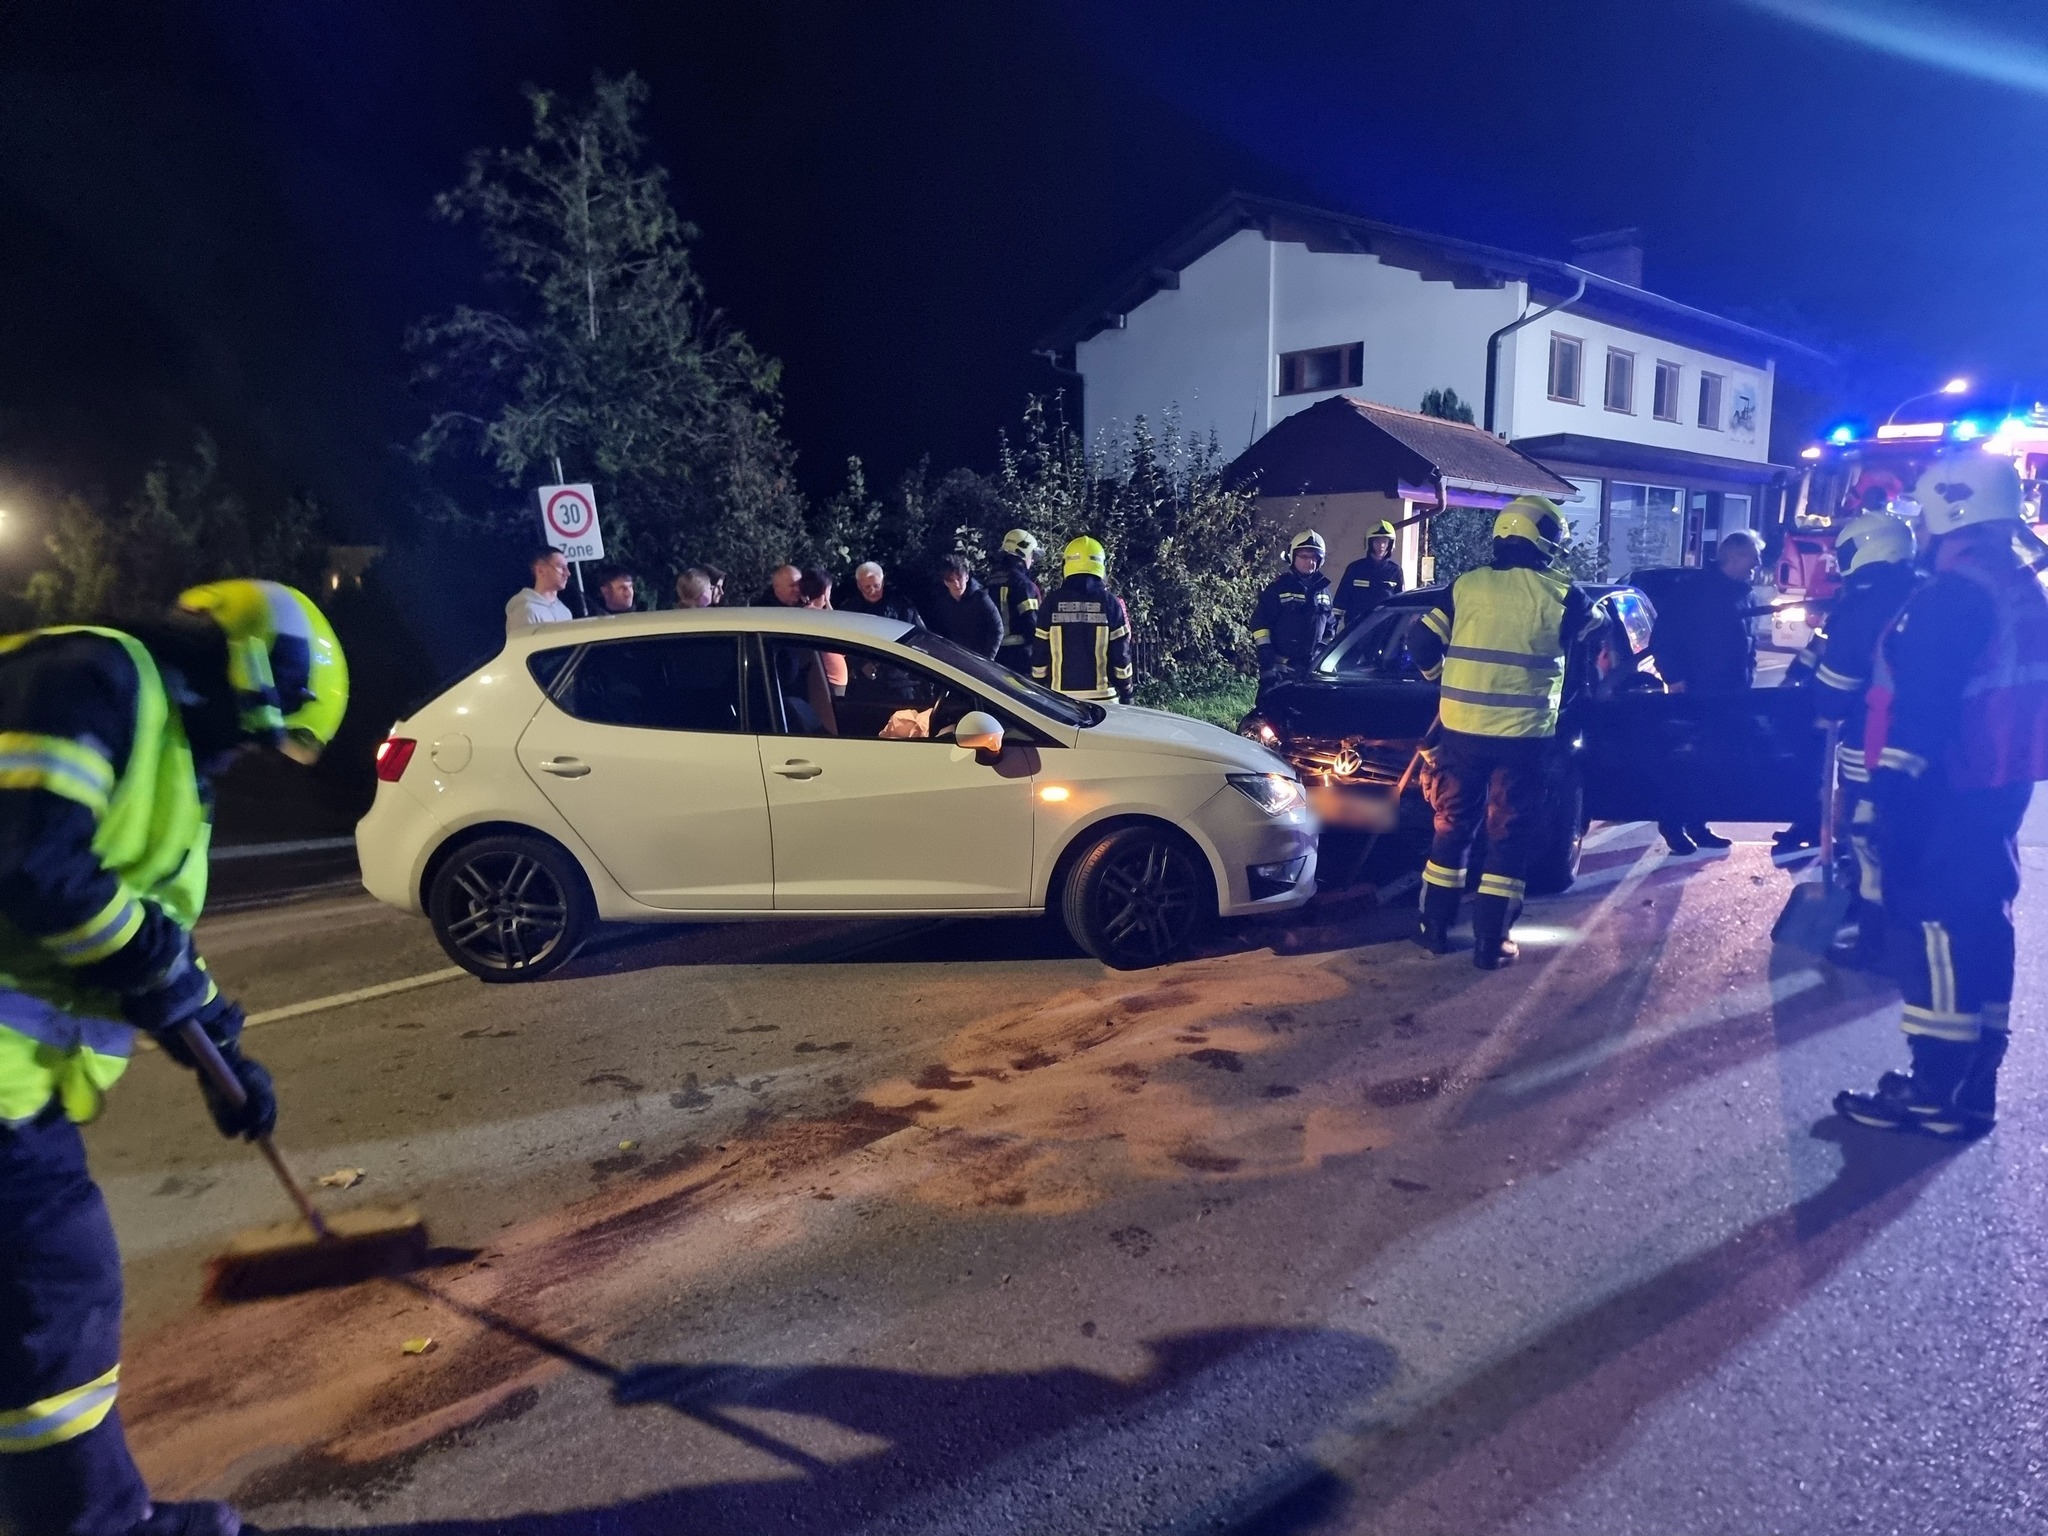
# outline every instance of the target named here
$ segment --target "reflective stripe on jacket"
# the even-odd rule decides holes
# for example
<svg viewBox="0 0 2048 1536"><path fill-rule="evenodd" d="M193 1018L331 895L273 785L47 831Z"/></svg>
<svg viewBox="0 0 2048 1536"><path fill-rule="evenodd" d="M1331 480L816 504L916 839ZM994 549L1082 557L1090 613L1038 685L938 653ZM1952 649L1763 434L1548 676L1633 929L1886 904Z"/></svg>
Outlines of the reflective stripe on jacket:
<svg viewBox="0 0 2048 1536"><path fill-rule="evenodd" d="M94 1428L105 1419L114 1406L118 1389L119 1365L89 1383L37 1401L18 1409L0 1411L0 1455L33 1452L70 1440Z"/></svg>
<svg viewBox="0 0 2048 1536"><path fill-rule="evenodd" d="M1485 567L1465 573L1453 584L1449 633L1445 634L1443 609L1432 610L1422 622L1446 642L1440 685L1440 719L1445 730L1490 737L1548 737L1555 734L1564 678L1563 630L1566 585L1552 575L1526 568Z"/></svg>
<svg viewBox="0 0 2048 1536"><path fill-rule="evenodd" d="M0 918L0 1119L16 1123L34 1116L56 1095L69 1119L83 1122L97 1113L101 1097L127 1064L131 1031L116 1019L120 1006L117 994L85 982L77 973L116 954L144 928L147 903L189 932L204 903L210 824L183 726L153 659L139 641L112 629L68 627L0 638L0 666L34 666L36 640L86 632L119 643L135 673L135 718L125 761L117 768L98 741L3 728L16 722L0 719L0 791L52 794L84 808L94 820L89 855L114 878L114 896L71 927L34 936Z"/></svg>

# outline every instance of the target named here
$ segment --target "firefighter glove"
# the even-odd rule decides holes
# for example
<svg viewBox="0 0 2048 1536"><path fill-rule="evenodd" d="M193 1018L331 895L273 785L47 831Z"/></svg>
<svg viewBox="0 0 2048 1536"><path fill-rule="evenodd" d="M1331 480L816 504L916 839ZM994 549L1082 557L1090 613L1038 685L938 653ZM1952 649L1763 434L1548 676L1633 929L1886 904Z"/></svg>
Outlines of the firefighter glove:
<svg viewBox="0 0 2048 1536"><path fill-rule="evenodd" d="M254 1140L270 1135L275 1126L278 1108L271 1076L261 1064L243 1055L238 1045L232 1042L220 1046L220 1054L242 1089L242 1103L236 1104L202 1071L200 1079L206 1102L218 1129L224 1137Z"/></svg>

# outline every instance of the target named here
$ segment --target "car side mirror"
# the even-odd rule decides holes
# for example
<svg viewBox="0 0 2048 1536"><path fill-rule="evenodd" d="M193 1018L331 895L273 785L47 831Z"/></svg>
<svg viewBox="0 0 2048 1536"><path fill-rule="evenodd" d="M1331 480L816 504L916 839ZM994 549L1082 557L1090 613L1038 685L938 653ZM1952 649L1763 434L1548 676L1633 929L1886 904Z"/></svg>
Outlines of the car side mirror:
<svg viewBox="0 0 2048 1536"><path fill-rule="evenodd" d="M967 713L960 718L954 730L954 739L957 745L974 750L979 760L985 763L993 763L1001 754L1004 738L1003 726L997 718L985 711L975 710Z"/></svg>

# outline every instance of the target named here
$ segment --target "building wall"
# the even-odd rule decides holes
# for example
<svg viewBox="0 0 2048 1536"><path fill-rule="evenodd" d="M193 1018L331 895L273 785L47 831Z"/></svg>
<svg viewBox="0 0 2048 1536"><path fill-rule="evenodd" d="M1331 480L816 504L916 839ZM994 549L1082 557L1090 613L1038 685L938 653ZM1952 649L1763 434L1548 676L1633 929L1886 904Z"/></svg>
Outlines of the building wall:
<svg viewBox="0 0 2048 1536"><path fill-rule="evenodd" d="M1487 336L1518 314L1525 299L1525 286L1514 282L1497 289L1459 289L1447 281L1426 281L1414 271L1384 265L1372 255L1313 251L1298 243L1274 245L1273 358L1291 351L1363 343L1361 382L1356 388L1276 396L1272 412L1275 422L1341 392L1412 411L1431 389L1450 387L1479 415L1482 411ZM1277 362L1270 364L1269 387L1278 387Z"/></svg>
<svg viewBox="0 0 2048 1536"><path fill-rule="evenodd" d="M1759 367L1567 312L1530 324L1503 341L1503 405L1496 423L1512 440L1566 433L1761 463L1768 461L1774 370L1769 363ZM1548 397L1550 344L1553 333L1577 337L1583 342L1580 404L1556 401ZM1635 353L1634 413L1610 410L1605 407L1606 356L1610 346ZM1655 364L1662 360L1681 365L1678 421L1659 421L1653 414ZM1717 372L1723 378L1721 430L1712 430L1696 424L1701 371ZM1753 391L1755 408L1746 427L1733 419L1740 390Z"/></svg>
<svg viewBox="0 0 2048 1536"><path fill-rule="evenodd" d="M1277 421L1341 392L1412 410L1429 389L1450 387L1482 414L1487 336L1520 314L1529 301L1525 285L1511 282L1498 289L1464 289L1383 263L1368 254L1318 252L1243 229L1182 270L1178 289L1162 289L1127 314L1125 328L1102 331L1076 347L1076 367L1083 376L1083 426L1089 445L1124 432L1141 415L1156 426L1176 412L1184 431L1199 437L1214 433L1226 457L1239 453ZM1496 425L1510 440L1566 433L1764 464L1768 463L1774 370L1566 312L1534 323L1504 339L1501 348ZM1362 382L1342 390L1275 396L1280 353L1362 342ZM1579 337L1583 343L1581 404L1548 399L1549 345L1553 331ZM1635 353L1634 412L1609 411L1604 404L1606 352L1612 345ZM1660 359L1681 365L1679 420L1660 422L1653 413L1654 366ZM1722 430L1703 429L1695 421L1701 370L1723 376ZM1746 430L1730 419L1745 389L1756 403Z"/></svg>
<svg viewBox="0 0 2048 1536"><path fill-rule="evenodd" d="M1102 434L1119 435L1140 415L1156 427L1176 409L1184 431L1201 438L1213 431L1225 455L1237 455L1269 427L1269 244L1258 231L1242 230L1182 270L1179 289L1163 289L1129 312L1124 329L1107 329L1076 346L1076 367L1083 377L1084 431L1091 450Z"/></svg>
<svg viewBox="0 0 2048 1536"><path fill-rule="evenodd" d="M1361 254L1314 252L1295 242L1269 242L1255 230L1240 231L1182 271L1179 289L1163 289L1128 313L1124 329L1103 331L1076 347L1076 368L1084 377L1084 430L1091 445L1103 434L1121 435L1139 415L1156 425L1176 410L1184 430L1201 437L1213 431L1226 454L1238 454L1275 422L1341 392L1412 411L1431 389L1451 387L1479 413L1483 408L1486 337L1522 310L1525 286L1515 282L1498 289L1459 289ZM1280 353L1362 342L1362 381L1356 388L1275 396Z"/></svg>
<svg viewBox="0 0 2048 1536"><path fill-rule="evenodd" d="M1258 512L1289 536L1312 527L1324 537L1327 553L1325 569L1334 584L1347 565L1364 555L1366 531L1384 519L1397 525L1396 553L1403 567L1405 586L1416 586L1420 545L1419 525L1399 526L1414 508L1400 499L1369 492L1303 496L1265 496L1257 499Z"/></svg>

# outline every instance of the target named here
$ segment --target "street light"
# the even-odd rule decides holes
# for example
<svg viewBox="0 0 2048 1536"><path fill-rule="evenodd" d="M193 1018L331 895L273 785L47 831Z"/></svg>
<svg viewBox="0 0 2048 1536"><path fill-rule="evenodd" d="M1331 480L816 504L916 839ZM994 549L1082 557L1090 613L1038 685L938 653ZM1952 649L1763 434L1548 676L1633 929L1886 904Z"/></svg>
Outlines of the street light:
<svg viewBox="0 0 2048 1536"><path fill-rule="evenodd" d="M1959 376L1949 380L1937 390L1925 392L1909 397L1893 409L1886 419L1885 426L1893 424L1901 410L1921 400L1941 396L1960 396L1970 389L1970 380Z"/></svg>

